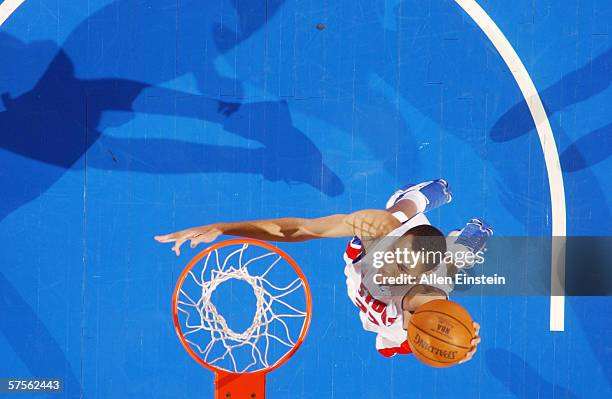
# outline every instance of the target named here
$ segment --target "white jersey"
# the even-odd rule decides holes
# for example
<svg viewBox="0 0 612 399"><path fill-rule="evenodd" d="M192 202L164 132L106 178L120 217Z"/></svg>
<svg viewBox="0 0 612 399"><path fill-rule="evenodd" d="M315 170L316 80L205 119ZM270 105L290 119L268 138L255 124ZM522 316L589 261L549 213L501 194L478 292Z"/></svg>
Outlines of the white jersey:
<svg viewBox="0 0 612 399"><path fill-rule="evenodd" d="M344 257L346 265L344 270L346 278L347 292L350 299L360 310L359 316L364 330L377 333L376 348L381 349L398 347L406 341L406 332L403 328L403 317L400 297L383 295L375 298L365 286L363 276L371 274L372 270L364 270L373 268L370 262L361 262L366 255L360 238L354 237L348 244ZM412 228L421 225L432 225L424 214L420 213L407 220L401 226L389 235L400 235ZM447 276L446 264L440 264L435 270L437 276ZM448 294L453 288L448 286L435 286ZM393 198L387 203L387 208L394 205ZM403 288L407 292L411 287L407 285Z"/></svg>

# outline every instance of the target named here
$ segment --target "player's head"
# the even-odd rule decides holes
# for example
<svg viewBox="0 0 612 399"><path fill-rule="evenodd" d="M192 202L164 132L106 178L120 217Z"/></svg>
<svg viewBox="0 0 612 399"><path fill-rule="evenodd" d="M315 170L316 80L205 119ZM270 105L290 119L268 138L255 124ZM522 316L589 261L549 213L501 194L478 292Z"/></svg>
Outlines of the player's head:
<svg viewBox="0 0 612 399"><path fill-rule="evenodd" d="M427 272L431 270L441 263L447 249L445 236L440 230L430 225L420 225L412 228L405 233L394 243L395 247L401 249L406 248L412 252L414 261L409 264L399 264L401 269L415 275L419 275Z"/></svg>

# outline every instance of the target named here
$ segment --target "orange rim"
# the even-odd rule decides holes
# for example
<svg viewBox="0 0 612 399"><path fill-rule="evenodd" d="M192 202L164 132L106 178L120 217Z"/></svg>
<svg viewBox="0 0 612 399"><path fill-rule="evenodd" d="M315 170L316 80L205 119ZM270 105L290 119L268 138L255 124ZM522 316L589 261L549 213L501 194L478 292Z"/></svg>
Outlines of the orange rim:
<svg viewBox="0 0 612 399"><path fill-rule="evenodd" d="M307 279L298 265L289 255L280 249L266 242L254 239L246 238L239 238L222 241L207 248L194 257L183 270L179 277L174 290L172 302L174 327L181 343L190 356L201 365L216 373L243 374L265 374L283 365L298 349L306 337L311 321L312 305L311 294ZM191 268L195 265L205 256L211 252L224 247L236 244L245 244L254 245L265 248L279 255L291 265L303 283L306 302L306 315L299 338L297 340L295 345L273 365L267 368L250 372L233 372L208 364L199 356L195 352L184 338L178 318L178 295L183 282Z"/></svg>

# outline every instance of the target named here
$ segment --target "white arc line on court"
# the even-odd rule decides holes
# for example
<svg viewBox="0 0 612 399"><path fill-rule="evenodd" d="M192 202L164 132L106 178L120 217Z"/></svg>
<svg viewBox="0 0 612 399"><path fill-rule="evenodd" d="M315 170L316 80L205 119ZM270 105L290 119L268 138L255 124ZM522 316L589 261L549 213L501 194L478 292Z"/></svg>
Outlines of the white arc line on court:
<svg viewBox="0 0 612 399"><path fill-rule="evenodd" d="M551 200L552 220L551 285L550 310L550 331L564 331L565 301L565 244L563 238L554 237L566 237L566 209L564 185L558 152L552 130L541 100L533 82L515 50L499 28L475 0L454 0L458 5L468 14L489 39L503 59L516 81L527 104L535 124L544 156L549 183Z"/></svg>
<svg viewBox="0 0 612 399"><path fill-rule="evenodd" d="M7 20L25 0L4 0L0 5L0 26Z"/></svg>

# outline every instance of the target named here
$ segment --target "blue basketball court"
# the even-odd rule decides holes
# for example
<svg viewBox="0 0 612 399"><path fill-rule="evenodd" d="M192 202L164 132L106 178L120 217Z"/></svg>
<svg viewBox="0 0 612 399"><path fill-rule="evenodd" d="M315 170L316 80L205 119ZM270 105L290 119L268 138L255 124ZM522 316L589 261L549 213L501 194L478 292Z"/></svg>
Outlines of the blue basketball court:
<svg viewBox="0 0 612 399"><path fill-rule="evenodd" d="M192 360L177 338L172 317L172 294L182 269L202 248L184 246L180 258L152 239L156 235L216 222L287 217L315 217L383 206L393 191L404 184L443 177L453 185L454 202L429 214L432 223L447 233L475 215L489 220L498 236L611 236L612 102L612 3L598 0L536 1L445 0L363 1L146 0L26 1L5 0L0 7L0 122L0 246L0 378L60 378L65 382L62 394L23 394L18 397L113 398L213 398L215 376ZM307 338L291 360L267 376L268 398L612 398L612 299L602 296L561 297L552 302L549 296L468 296L456 298L480 324L482 341L472 362L446 369L429 368L411 356L381 357L374 347L374 335L362 329L357 310L346 294L343 254L346 238L277 245L300 264L312 291L312 321ZM232 307L252 306L235 297ZM551 264L543 264L541 272L550 277Z"/></svg>

